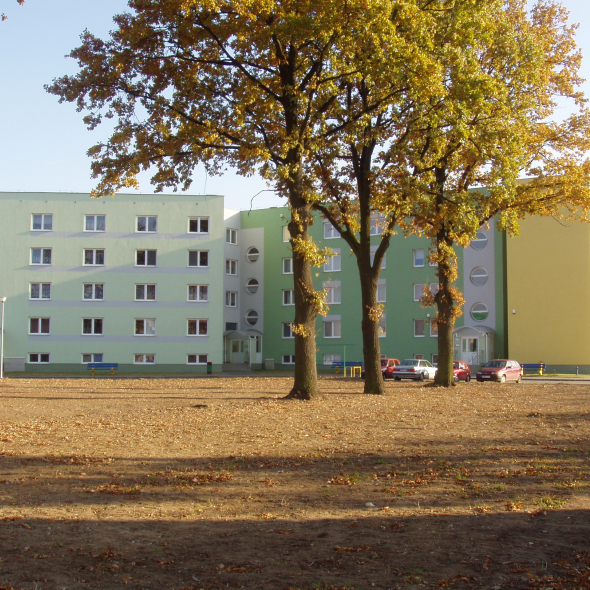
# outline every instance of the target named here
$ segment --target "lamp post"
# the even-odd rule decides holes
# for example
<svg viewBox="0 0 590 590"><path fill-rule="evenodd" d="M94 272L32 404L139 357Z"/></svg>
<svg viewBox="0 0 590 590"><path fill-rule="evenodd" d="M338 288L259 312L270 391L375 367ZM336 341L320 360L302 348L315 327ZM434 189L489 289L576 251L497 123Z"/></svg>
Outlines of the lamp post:
<svg viewBox="0 0 590 590"><path fill-rule="evenodd" d="M4 346L4 333L5 335L4 326L4 305L7 297L0 297L0 302L2 303L1 316L1 329L0 352L0 379L4 378L3 377L3 364L4 356L3 352Z"/></svg>

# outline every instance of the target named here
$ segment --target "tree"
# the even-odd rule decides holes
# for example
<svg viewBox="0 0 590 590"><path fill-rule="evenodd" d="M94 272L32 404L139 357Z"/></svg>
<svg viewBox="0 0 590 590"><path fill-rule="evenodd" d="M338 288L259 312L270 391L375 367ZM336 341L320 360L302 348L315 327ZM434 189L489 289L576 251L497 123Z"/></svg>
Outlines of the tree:
<svg viewBox="0 0 590 590"><path fill-rule="evenodd" d="M1 21L4 21L8 19L8 17L5 13L1 13L0 16ZM23 5L25 4L25 0L17 0L17 3L22 6Z"/></svg>
<svg viewBox="0 0 590 590"><path fill-rule="evenodd" d="M304 165L316 148L316 141L326 133L326 115L345 81L357 75L347 56L361 36L376 35L381 28L390 26L388 0L336 0L293 0L260 2L252 0L131 0L129 4L135 13L116 16L117 28L105 42L85 31L81 46L69 54L78 60L81 70L75 77L66 76L55 81L47 90L60 97L60 101L76 102L90 130L100 125L104 116L117 122L109 140L91 148L93 177L100 179L93 195L99 196L137 185L137 172L155 167L152 181L158 191L167 186L188 188L195 165L202 161L211 173L219 173L227 163L245 175L259 172L276 185L281 195L286 196L292 213L288 226L292 244L295 297L295 380L290 396L307 400L318 393L315 359L315 317L323 308L323 293L314 291L311 264L321 262L325 255L317 250L308 233L311 216L310 183L304 176Z"/></svg>
<svg viewBox="0 0 590 590"><path fill-rule="evenodd" d="M434 295L425 290L424 305L437 305L436 321L438 329L438 385L453 385L453 328L464 300L454 284L457 277L457 262L454 247L468 245L479 229L495 220L498 228L517 235L520 220L527 215L586 217L590 207L590 164L586 157L590 144L590 116L584 97L577 87L581 81L578 74L581 58L574 41L575 26L567 26L567 12L556 1L540 0L528 13L525 0L510 0L495 16L486 34L472 38L469 52L460 59L445 62L447 95L436 104L421 106L420 124L413 127L407 137L407 151L391 153L398 159L395 173L412 200L412 213L403 223L403 230L423 234L431 238L433 246L429 259L438 265L439 291ZM562 122L554 120L559 97L573 98L576 112Z"/></svg>

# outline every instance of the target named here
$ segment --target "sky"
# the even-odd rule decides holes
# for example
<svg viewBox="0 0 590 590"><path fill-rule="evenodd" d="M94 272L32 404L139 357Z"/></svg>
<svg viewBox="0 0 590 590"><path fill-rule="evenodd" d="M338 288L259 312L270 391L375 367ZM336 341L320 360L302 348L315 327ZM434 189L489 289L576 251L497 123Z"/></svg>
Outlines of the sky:
<svg viewBox="0 0 590 590"><path fill-rule="evenodd" d="M90 173L90 161L85 152L94 144L107 139L107 128L88 132L73 104L59 104L56 97L47 93L43 87L57 77L77 72L75 60L64 57L80 43L79 35L86 29L104 39L113 26L112 16L126 10L127 0L28 0L22 8L15 0L0 0L0 13L5 12L9 18L0 27L0 191L17 192L90 192L96 184ZM260 208L285 205L285 201L271 192L261 192L269 188L260 177L243 178L229 170L221 176L207 176L201 167L195 170L194 179L188 194L223 194L227 207L238 209ZM588 80L584 86L585 95L590 97L590 0L563 0L562 4L570 11L570 22L580 23L576 39L585 57L581 75ZM141 193L154 193L148 174L139 176Z"/></svg>

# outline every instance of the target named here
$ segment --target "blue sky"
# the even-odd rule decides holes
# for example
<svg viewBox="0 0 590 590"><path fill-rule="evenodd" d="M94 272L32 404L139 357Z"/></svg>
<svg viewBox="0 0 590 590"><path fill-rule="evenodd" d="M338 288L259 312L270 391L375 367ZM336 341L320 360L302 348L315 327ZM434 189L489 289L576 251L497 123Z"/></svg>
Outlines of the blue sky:
<svg viewBox="0 0 590 590"><path fill-rule="evenodd" d="M0 25L0 154L0 191L35 192L39 191L90 192L95 182L91 177L86 150L95 143L106 138L106 130L87 131L73 105L57 103L57 98L44 92L43 85L62 75L76 72L76 63L64 57L73 48L79 45L79 35L86 28L96 35L106 37L112 26L112 15L125 11L127 0L27 0L26 5L20 8L15 0L0 0L0 12L6 12L9 19ZM197 169L190 190L192 194L222 194L226 196L226 206L238 209L249 209L252 196L268 187L260 178L242 178L230 172L220 177L206 177L202 169ZM564 0L562 4L569 9L571 22L580 23L577 38L583 54L588 56L583 62L582 75L589 80L585 85L585 93L590 98L590 0ZM254 199L253 208L281 205L285 202L271 193L263 193ZM140 178L141 192L154 192L147 175Z"/></svg>

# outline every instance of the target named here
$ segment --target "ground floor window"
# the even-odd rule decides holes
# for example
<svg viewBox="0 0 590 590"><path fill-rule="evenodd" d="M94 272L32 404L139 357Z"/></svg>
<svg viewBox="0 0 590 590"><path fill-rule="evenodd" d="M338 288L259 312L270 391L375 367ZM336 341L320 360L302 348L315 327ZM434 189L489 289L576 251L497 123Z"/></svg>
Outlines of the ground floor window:
<svg viewBox="0 0 590 590"><path fill-rule="evenodd" d="M135 354L134 357L134 364L155 364L155 354L150 354L142 353L140 354Z"/></svg>
<svg viewBox="0 0 590 590"><path fill-rule="evenodd" d="M192 365L206 365L208 361L208 355L206 354L188 354L187 359L187 364Z"/></svg>
<svg viewBox="0 0 590 590"><path fill-rule="evenodd" d="M332 365L333 362L341 362L341 354L324 354L323 357L323 364L326 365Z"/></svg>
<svg viewBox="0 0 590 590"><path fill-rule="evenodd" d="M285 364L295 364L295 355L293 354L283 354L282 357L282 363Z"/></svg>
<svg viewBox="0 0 590 590"><path fill-rule="evenodd" d="M50 361L50 357L49 353L30 353L29 356L29 363L36 364L48 364Z"/></svg>
<svg viewBox="0 0 590 590"><path fill-rule="evenodd" d="M91 363L102 363L103 361L103 353L82 353L82 364Z"/></svg>

